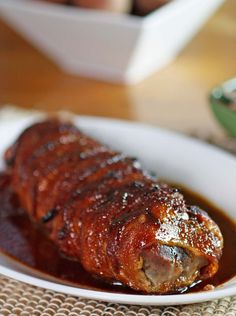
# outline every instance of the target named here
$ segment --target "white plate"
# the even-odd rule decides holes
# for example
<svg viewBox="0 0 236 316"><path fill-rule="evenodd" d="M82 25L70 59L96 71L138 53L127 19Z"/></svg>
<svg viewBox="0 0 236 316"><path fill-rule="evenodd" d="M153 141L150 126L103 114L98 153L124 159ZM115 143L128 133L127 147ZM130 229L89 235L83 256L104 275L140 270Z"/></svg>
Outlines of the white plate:
<svg viewBox="0 0 236 316"><path fill-rule="evenodd" d="M233 156L211 146L190 138L165 130L140 124L108 119L85 117L77 117L75 120L78 125L89 134L119 150L123 151L128 154L139 157L144 167L155 172L161 177L171 181L183 184L200 193L222 208L235 220L236 218L236 209L235 205L236 189L235 183L236 175L236 160ZM23 269L18 265L13 264L4 258L4 256L0 256L0 273L32 285L64 293L91 299L130 304L149 305L172 305L193 303L211 300L232 295L236 295L236 278L216 289L212 291L187 294L169 295L136 295L120 294L89 290L82 289L45 280L36 275L32 275L32 270ZM29 124L30 119L23 119L18 121L1 123L0 128L0 156L4 152L5 148L9 145L22 129Z"/></svg>

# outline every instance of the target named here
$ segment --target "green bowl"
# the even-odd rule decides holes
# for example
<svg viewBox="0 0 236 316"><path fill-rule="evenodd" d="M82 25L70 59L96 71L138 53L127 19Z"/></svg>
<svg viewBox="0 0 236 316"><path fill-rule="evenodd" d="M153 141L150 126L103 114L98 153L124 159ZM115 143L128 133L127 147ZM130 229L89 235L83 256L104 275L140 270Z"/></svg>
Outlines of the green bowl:
<svg viewBox="0 0 236 316"><path fill-rule="evenodd" d="M217 87L213 89L210 95L210 101L212 110L215 116L219 122L227 131L231 136L236 137L236 110L230 108L231 103L232 104L236 104L236 78L230 80L225 82L220 86Z"/></svg>

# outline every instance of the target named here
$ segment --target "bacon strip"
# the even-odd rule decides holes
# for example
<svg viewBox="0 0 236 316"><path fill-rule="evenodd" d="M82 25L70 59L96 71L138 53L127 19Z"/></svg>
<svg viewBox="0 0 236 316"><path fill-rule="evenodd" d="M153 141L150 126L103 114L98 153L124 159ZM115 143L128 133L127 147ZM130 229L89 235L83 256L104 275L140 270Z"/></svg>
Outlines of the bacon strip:
<svg viewBox="0 0 236 316"><path fill-rule="evenodd" d="M11 177L11 183L14 190L18 195L22 205L34 222L38 223L64 254L80 262L86 270L108 282L119 281L132 288L144 292L162 294L179 290L184 287L191 285L194 281L209 278L216 273L223 246L223 238L218 227L205 212L194 206L187 206L182 195L175 189L155 181L143 171L136 160L114 151L85 135L72 124L54 119L35 124L25 130L7 151L5 157Z"/></svg>

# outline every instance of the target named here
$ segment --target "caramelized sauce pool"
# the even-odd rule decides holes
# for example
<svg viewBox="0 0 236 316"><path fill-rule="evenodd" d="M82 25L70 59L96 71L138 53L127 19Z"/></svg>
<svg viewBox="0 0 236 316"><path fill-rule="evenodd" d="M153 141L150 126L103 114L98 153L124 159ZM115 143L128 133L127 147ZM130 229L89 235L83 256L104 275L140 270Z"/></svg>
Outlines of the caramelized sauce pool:
<svg viewBox="0 0 236 316"><path fill-rule="evenodd" d="M66 258L62 256L52 242L30 221L28 217L20 207L16 197L10 190L8 175L0 173L0 250L8 256L33 269L57 279L58 282L67 283L79 287L90 289L113 292L135 294L136 292L128 288L118 284L108 284L98 279L85 271L79 263ZM188 204L197 205L206 210L219 226L224 238L224 248L219 269L216 275L212 278L188 289L187 292L199 291L203 289L205 285L210 284L217 286L227 281L236 275L236 254L235 250L236 246L236 227L235 223L216 207L200 196L181 187L182 191Z"/></svg>

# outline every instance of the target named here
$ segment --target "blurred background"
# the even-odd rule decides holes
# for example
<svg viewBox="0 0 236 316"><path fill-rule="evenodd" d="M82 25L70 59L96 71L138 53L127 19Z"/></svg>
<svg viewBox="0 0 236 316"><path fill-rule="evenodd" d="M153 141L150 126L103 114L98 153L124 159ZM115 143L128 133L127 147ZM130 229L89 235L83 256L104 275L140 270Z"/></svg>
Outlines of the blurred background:
<svg viewBox="0 0 236 316"><path fill-rule="evenodd" d="M35 48L31 33L30 41L23 38L27 32L29 18L25 19L23 27L19 18L21 8L7 8L0 0L0 106L12 104L29 109L36 109L51 112L59 110L67 110L83 115L101 116L146 122L175 130L192 134L215 135L221 136L225 133L215 119L210 107L208 97L212 89L224 81L234 77L236 73L236 0L230 0L224 1L211 16L203 14L197 30L192 32L191 37L187 36L181 45L181 50L176 49L175 55L170 58L161 65L150 68L143 79L131 84L126 82L111 80L90 72L88 77L86 71L77 70L77 74L71 74L60 68L52 55L47 55L44 50ZM65 25L69 24L66 14L70 15L74 24L78 18L81 23L97 23L97 18L101 26L103 19L110 25L116 25L116 34L112 33L109 27L103 28L103 32L111 32L110 36L115 37L120 40L118 25L135 30L139 39L152 30L151 41L162 40L163 44L170 39L165 34L164 27L169 28L171 33L173 29L177 28L175 24L175 1L187 4L188 0L173 0L169 3L156 3L152 0L152 6L147 6L148 1L140 1L136 4L120 1L120 7L114 7L111 1L100 1L99 7L95 10L80 8L85 6L94 8L99 1L76 1L81 7L73 7L72 3L65 5L61 4L43 3L33 0L28 0L29 7L34 1L34 10L39 10L41 20L45 10L54 11L57 17L62 16L66 20ZM93 44L93 51L100 50L100 45L105 45L108 57L112 58L112 50L107 43L96 41L96 34L90 32L88 36ZM140 63L147 58L158 59L158 52L162 50L159 43L155 57L147 55L144 50L152 50L151 45L139 52ZM63 37L69 37L63 33L63 23L59 25L57 41L61 39L62 43L60 50L71 51L63 46ZM118 58L127 54L120 41ZM156 24L159 18L164 24L167 19L168 25L163 24L163 29L159 30ZM49 29L40 33L41 39L47 36L53 28ZM136 41L132 48L136 50L138 46ZM35 21L35 26L40 26L39 20ZM207 1L201 5L198 0L199 5L207 6ZM132 58L137 55L132 50ZM92 55L84 50L85 54ZM28 12L25 8L23 14ZM78 39L71 38L73 42ZM187 22L191 24L191 18Z"/></svg>

